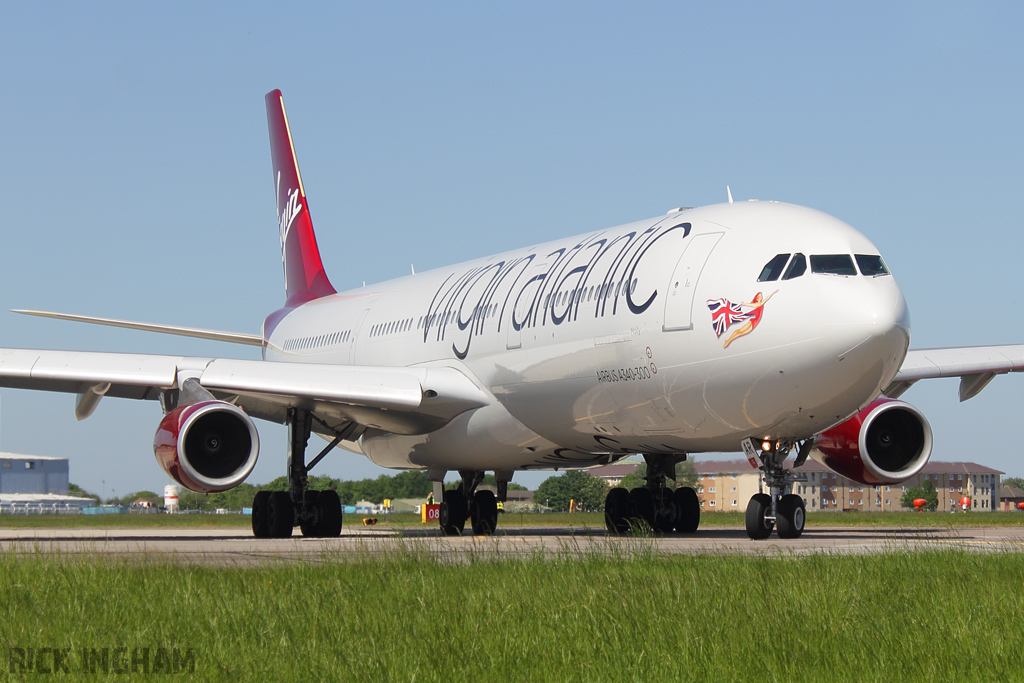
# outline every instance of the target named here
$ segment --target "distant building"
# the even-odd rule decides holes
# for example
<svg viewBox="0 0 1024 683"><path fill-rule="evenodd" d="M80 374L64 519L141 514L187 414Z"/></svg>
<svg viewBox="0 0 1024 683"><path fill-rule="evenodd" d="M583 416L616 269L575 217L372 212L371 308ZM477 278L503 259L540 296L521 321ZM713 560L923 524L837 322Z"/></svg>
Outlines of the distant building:
<svg viewBox="0 0 1024 683"><path fill-rule="evenodd" d="M606 481L611 488L619 485L623 478L636 471L640 463L632 462L621 463L608 465L598 467L587 470L589 474L600 478Z"/></svg>
<svg viewBox="0 0 1024 683"><path fill-rule="evenodd" d="M69 466L67 458L58 458L0 453L0 493L49 494L67 495L69 486Z"/></svg>
<svg viewBox="0 0 1024 683"><path fill-rule="evenodd" d="M1018 503L1024 503L1024 490L1010 486L1003 486L1000 491L1000 509L1006 511L1019 511Z"/></svg>
<svg viewBox="0 0 1024 683"><path fill-rule="evenodd" d="M38 511L40 507L47 509L64 509L77 508L92 505L94 500L69 495L69 464L67 458L61 458L4 453L0 453L0 509L7 511L30 508Z"/></svg>
<svg viewBox="0 0 1024 683"><path fill-rule="evenodd" d="M972 462L928 462L919 474L900 484L875 486L864 485L832 472L812 459L792 472L802 479L791 484L791 492L801 496L808 511L899 511L901 499L906 490L922 485L927 480L931 481L939 496L939 510L960 509L958 501L965 496L971 499L971 509L975 511L993 511L998 509L999 480L1003 472ZM749 498L759 490L760 473L745 460L697 461L695 465L698 477L697 489L702 511L745 511Z"/></svg>

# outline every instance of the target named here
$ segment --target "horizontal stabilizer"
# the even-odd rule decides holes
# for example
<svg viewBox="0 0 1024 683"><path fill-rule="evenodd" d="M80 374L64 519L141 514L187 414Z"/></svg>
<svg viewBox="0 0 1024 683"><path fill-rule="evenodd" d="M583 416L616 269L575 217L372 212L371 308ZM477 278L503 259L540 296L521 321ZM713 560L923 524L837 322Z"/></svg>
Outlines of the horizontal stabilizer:
<svg viewBox="0 0 1024 683"><path fill-rule="evenodd" d="M128 321L99 317L20 309L12 309L11 312L42 317L146 331L232 343L258 346L263 347L263 339L261 335L256 335L150 323Z"/></svg>

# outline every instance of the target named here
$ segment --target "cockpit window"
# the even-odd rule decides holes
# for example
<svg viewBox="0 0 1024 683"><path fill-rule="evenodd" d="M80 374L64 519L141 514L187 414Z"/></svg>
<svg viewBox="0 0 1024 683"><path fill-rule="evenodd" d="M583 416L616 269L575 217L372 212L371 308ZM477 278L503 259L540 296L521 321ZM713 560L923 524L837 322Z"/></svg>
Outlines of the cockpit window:
<svg viewBox="0 0 1024 683"><path fill-rule="evenodd" d="M791 254L778 254L768 262L763 268L757 281L762 282L777 281L781 275Z"/></svg>
<svg viewBox="0 0 1024 683"><path fill-rule="evenodd" d="M788 266L782 279L787 280L793 279L802 276L806 271L806 259L804 255L800 253L796 253L793 257Z"/></svg>
<svg viewBox="0 0 1024 683"><path fill-rule="evenodd" d="M849 254L832 254L830 255L814 255L810 256L811 269L812 273L849 276L856 276L857 272L853 264L853 260Z"/></svg>
<svg viewBox="0 0 1024 683"><path fill-rule="evenodd" d="M881 276L890 274L880 255L869 255L857 254L855 257L862 275L867 276Z"/></svg>

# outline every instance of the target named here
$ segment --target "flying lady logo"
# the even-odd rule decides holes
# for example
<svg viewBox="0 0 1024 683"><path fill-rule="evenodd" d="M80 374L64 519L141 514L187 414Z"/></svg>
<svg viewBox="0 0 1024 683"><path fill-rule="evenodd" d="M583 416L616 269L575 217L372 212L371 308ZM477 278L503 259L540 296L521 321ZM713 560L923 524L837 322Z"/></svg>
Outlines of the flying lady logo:
<svg viewBox="0 0 1024 683"><path fill-rule="evenodd" d="M279 221L279 227L282 252L282 259L284 260L284 250L287 238L291 228L295 220L304 206L299 201L299 193L298 189L291 190L288 194L283 209L281 205L281 195L280 191L281 175L280 170L277 175L276 186L276 195L278 203L277 210Z"/></svg>
<svg viewBox="0 0 1024 683"><path fill-rule="evenodd" d="M724 343L723 348L727 348L736 339L752 332L760 322L763 312L763 308L767 301L779 291L775 290L765 298L760 291L754 295L751 302L733 303L724 298L708 300L707 304L711 312L712 324L717 336L721 337L733 324L743 323L740 327L736 328Z"/></svg>

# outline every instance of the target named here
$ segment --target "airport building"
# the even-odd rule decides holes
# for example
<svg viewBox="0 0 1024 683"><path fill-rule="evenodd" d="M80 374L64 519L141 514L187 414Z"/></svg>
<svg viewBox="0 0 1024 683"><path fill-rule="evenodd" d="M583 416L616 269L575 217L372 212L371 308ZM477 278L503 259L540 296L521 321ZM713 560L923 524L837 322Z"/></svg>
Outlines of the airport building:
<svg viewBox="0 0 1024 683"><path fill-rule="evenodd" d="M808 511L862 511L869 512L906 511L901 506L901 499L907 490L931 481L938 495L938 510L959 510L962 497L970 498L972 511L992 511L1000 509L1000 478L1003 472L972 462L949 462L929 461L919 474L900 484L875 486L861 484L831 471L811 459L792 472L799 478L791 486L791 492L801 495ZM744 512L751 497L758 492L761 480L760 471L752 468L746 459L724 461L698 460L694 463L698 478L696 486L702 512L733 511ZM605 479L613 486L638 466L634 462L591 469L590 473ZM793 467L791 459L786 467Z"/></svg>
<svg viewBox="0 0 1024 683"><path fill-rule="evenodd" d="M70 511L95 504L93 500L69 495L69 463L67 459L50 457L4 453L0 453L0 512L7 513L11 512Z"/></svg>

